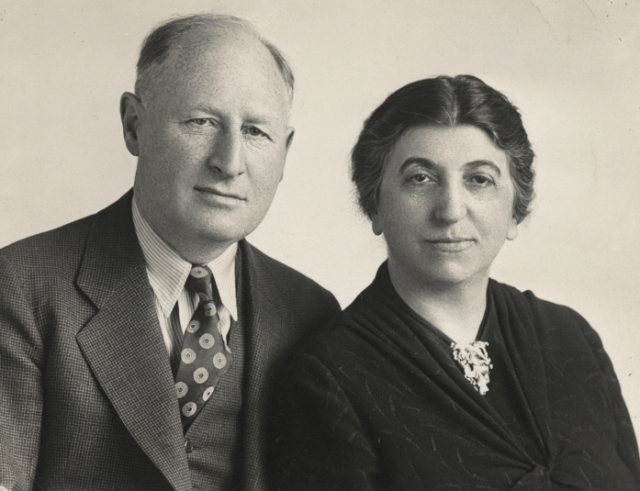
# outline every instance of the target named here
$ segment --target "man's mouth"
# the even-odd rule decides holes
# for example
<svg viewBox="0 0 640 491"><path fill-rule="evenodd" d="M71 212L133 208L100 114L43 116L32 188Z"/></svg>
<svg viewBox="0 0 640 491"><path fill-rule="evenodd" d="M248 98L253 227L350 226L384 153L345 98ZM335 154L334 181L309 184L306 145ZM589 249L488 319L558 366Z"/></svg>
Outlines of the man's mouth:
<svg viewBox="0 0 640 491"><path fill-rule="evenodd" d="M211 187L205 186L195 186L194 189L199 192L228 199L233 199L243 201L247 199L245 197L239 194L227 191L225 191Z"/></svg>

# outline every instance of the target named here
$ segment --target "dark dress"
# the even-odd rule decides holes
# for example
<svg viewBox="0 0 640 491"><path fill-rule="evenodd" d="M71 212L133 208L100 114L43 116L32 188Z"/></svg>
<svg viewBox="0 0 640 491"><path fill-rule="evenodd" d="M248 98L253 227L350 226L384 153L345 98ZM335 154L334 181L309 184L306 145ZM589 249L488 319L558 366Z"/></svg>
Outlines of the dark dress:
<svg viewBox="0 0 640 491"><path fill-rule="evenodd" d="M580 315L569 308L553 304L490 279L488 290L487 308L478 338L489 343L487 350L493 364L488 394L482 396L465 378L459 365L453 359L449 340L410 309L393 289L385 262L373 282L323 335L312 340L291 361L282 374L271 414L270 452L271 485L274 490L572 490L640 490L640 465L636 439L614 370L597 334Z"/></svg>

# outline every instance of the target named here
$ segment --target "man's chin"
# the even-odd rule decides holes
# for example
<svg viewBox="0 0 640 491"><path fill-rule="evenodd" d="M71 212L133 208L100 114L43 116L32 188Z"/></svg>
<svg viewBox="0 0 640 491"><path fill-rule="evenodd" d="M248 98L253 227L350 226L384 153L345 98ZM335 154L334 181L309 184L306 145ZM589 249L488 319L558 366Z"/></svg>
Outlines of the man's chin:
<svg viewBox="0 0 640 491"><path fill-rule="evenodd" d="M237 222L232 224L226 223L207 224L208 226L199 229L195 238L200 244L211 244L212 246L229 245L239 241L243 239L257 227L238 227Z"/></svg>

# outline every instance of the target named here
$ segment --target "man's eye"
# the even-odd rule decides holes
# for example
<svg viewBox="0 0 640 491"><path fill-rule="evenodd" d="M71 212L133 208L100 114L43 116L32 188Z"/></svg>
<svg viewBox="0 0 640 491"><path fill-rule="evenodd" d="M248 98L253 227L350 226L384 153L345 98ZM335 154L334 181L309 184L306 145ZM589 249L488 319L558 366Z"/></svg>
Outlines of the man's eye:
<svg viewBox="0 0 640 491"><path fill-rule="evenodd" d="M254 126L243 127L243 133L248 135L250 136L257 137L261 136L268 137L268 135L264 132L258 128Z"/></svg>
<svg viewBox="0 0 640 491"><path fill-rule="evenodd" d="M187 124L191 126L199 126L217 128L218 124L216 120L211 118L194 118L189 120L188 119Z"/></svg>

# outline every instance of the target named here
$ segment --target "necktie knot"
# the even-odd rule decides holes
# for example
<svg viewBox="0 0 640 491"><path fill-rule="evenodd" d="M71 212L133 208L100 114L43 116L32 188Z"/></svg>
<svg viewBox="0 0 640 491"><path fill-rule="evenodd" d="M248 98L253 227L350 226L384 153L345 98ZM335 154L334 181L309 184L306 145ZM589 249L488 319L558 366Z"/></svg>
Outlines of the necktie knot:
<svg viewBox="0 0 640 491"><path fill-rule="evenodd" d="M202 302L214 300L212 283L213 275L210 269L205 265L193 265L188 277L187 278L187 283L199 297Z"/></svg>

